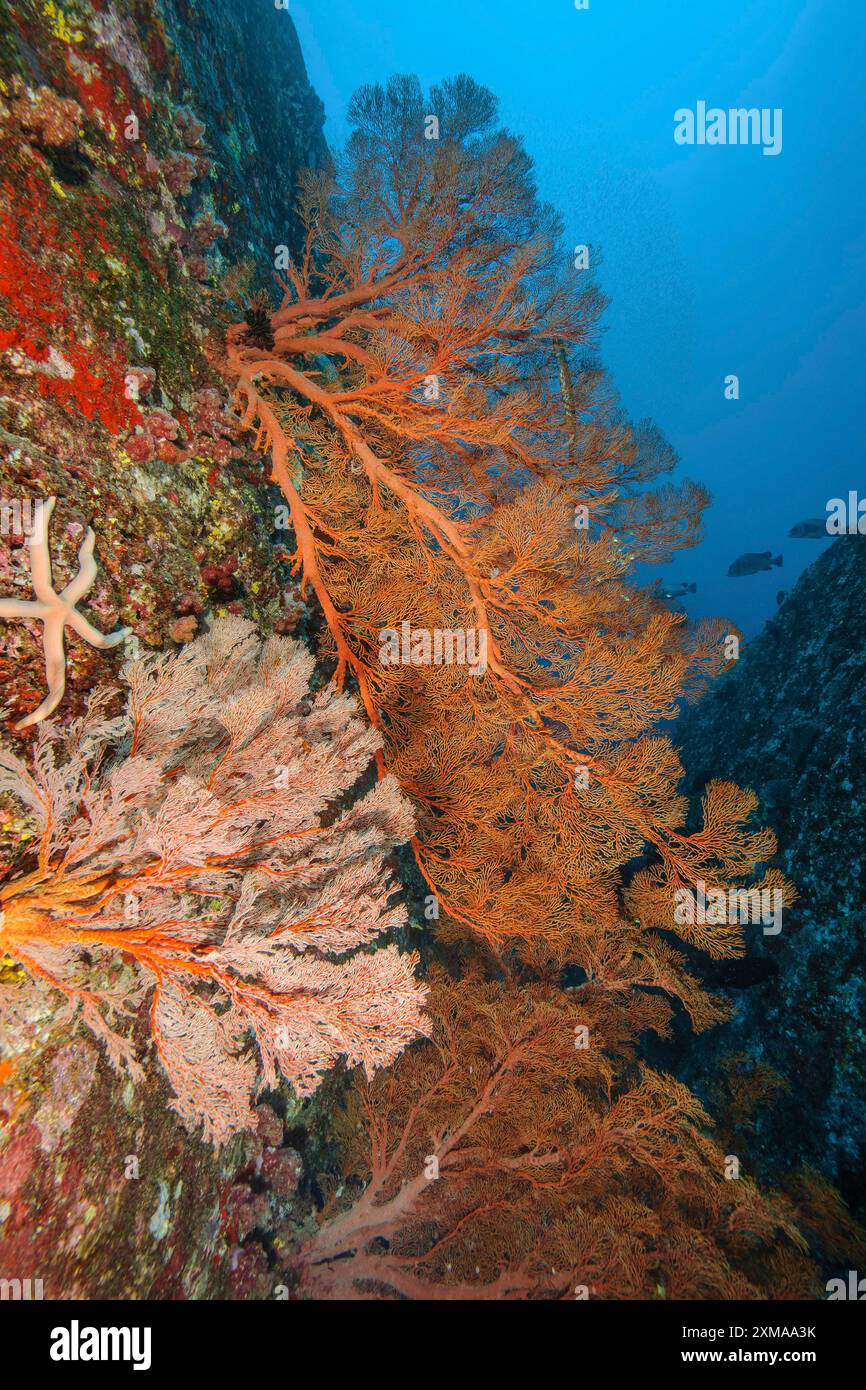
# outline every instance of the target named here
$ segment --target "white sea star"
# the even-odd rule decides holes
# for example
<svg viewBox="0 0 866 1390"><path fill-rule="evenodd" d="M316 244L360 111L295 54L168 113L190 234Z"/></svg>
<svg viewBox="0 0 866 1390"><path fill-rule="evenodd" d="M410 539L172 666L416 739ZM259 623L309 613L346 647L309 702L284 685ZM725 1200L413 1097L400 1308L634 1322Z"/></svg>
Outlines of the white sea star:
<svg viewBox="0 0 866 1390"><path fill-rule="evenodd" d="M56 498L52 497L38 504L29 541L32 584L36 598L34 602L0 597L0 619L37 620L43 622L43 643L48 694L38 708L15 725L15 730L22 730L43 720L56 709L65 692L66 666L64 639L67 625L92 646L99 649L114 648L132 629L123 628L108 635L101 633L77 610L76 605L90 591L98 572L94 556L95 536L92 528L88 528L79 552L79 570L68 585L58 595L53 586L51 560L48 542L48 529Z"/></svg>

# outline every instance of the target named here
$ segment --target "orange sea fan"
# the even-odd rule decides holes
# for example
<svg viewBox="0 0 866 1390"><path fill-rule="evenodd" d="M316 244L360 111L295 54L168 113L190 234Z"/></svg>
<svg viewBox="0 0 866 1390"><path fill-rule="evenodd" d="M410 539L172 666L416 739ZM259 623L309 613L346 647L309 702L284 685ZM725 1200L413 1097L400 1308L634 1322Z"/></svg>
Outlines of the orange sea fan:
<svg viewBox="0 0 866 1390"><path fill-rule="evenodd" d="M341 1125L346 1182L323 1215L321 1229L298 1253L301 1292L312 1298L576 1299L771 1298L779 1285L802 1297L815 1294L815 1276L791 1202L776 1193L760 1193L749 1176L727 1181L725 1154L711 1135L700 1101L675 1079L634 1063L631 1055L640 1017L617 1038L605 993L510 981L487 981L473 971L456 984L436 972L431 983L429 1039L410 1048L389 1071L357 1086Z"/></svg>
<svg viewBox="0 0 866 1390"><path fill-rule="evenodd" d="M594 355L603 300L588 272L573 270L556 216L537 197L531 162L517 139L496 125L495 98L466 76L448 80L425 95L416 78L361 89L350 106L351 138L332 175L309 175L301 193L304 249L280 281L282 298L271 314L268 347L245 320L229 326L219 364L234 387L243 422L271 452L273 480L284 493L297 545L293 565L322 607L322 653L334 661L336 680L352 679L383 742L379 760L419 807L415 859L444 917L527 959L574 959L583 937L600 929L635 937L639 981L685 979L666 961L647 967L647 927L669 927L676 891L697 877L747 876L772 850L772 840L741 828L754 803L716 788L707 794L708 824L691 835L676 751L657 729L725 666L725 623L693 625L631 577L639 561L661 562L697 540L708 495L699 485L665 483L677 460L652 423L628 424ZM425 657L435 632L484 635L485 661L474 665ZM383 636L404 626L419 633L417 657L383 661ZM704 932L697 944L722 955L743 949L737 925ZM620 885L624 867L643 855L651 866L625 901ZM438 114L440 140L424 139L425 112Z"/></svg>

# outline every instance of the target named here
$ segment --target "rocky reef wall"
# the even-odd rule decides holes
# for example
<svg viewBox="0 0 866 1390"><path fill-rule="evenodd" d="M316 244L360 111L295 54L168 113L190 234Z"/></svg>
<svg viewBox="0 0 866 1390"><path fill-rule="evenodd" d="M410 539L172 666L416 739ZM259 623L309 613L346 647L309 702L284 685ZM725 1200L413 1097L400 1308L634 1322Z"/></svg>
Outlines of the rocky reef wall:
<svg viewBox="0 0 866 1390"><path fill-rule="evenodd" d="M770 1070L784 1079L787 1088L771 1087L756 1117L752 1146L768 1173L812 1164L838 1183L851 1204L863 1210L864 1196L866 1045L864 978L866 931L863 855L866 833L866 538L844 535L827 548L782 601L777 614L744 652L735 669L678 724L677 737L690 795L697 795L709 777L729 778L756 791L760 800L759 819L775 828L780 843L776 861L800 895L774 936L755 923L746 926L747 957L717 966L715 982L736 1001L733 1021L684 1047L685 1077L707 1094L716 1089L725 1066L739 1088Z"/></svg>
<svg viewBox="0 0 866 1390"><path fill-rule="evenodd" d="M57 588L74 574L87 526L94 527L98 570L82 610L103 633L125 625L131 636L112 653L73 638L66 654L66 691L54 718L75 718L93 687L116 684L124 652L180 648L215 615L228 611L252 618L261 631L291 631L300 613L274 545L274 520L262 458L240 434L211 358L223 310L225 270L246 260L263 283L276 244L295 244L294 198L298 172L325 159L321 104L309 85L291 17L266 0L93 0L21 0L0 10L0 499L4 504L0 554L0 598L32 598L27 536L28 505L55 496L48 544ZM267 1252L250 1234L258 1226L274 1232L291 1223L304 1163L283 1101L261 1107L260 1133L214 1154L180 1127L158 1077L135 1088L120 1081L91 1040L50 1013L8 1021L0 1067L0 1277L41 1279L45 1297L197 1297L268 1292L281 1273L273 1233ZM41 624L18 620L0 624L0 716L3 746L26 758L34 731L14 728L46 694ZM33 828L11 803L0 800L0 876L14 875L25 862ZM16 967L0 959L4 988L15 992Z"/></svg>

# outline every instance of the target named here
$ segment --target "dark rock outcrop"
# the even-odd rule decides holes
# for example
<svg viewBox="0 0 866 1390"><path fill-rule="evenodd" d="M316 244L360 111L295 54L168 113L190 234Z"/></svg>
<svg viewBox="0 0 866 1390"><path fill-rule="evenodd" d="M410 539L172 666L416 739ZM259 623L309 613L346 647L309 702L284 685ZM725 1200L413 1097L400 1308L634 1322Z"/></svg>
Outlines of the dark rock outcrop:
<svg viewBox="0 0 866 1390"><path fill-rule="evenodd" d="M219 170L218 212L230 230L222 250L229 263L251 256L259 265L273 263L274 247L281 243L296 248L299 230L294 207L297 175L303 169L321 166L328 154L323 134L324 108L308 79L297 35L288 11L276 9L271 0L159 0L158 6L172 50L172 84L206 127L208 148Z"/></svg>
<svg viewBox="0 0 866 1390"><path fill-rule="evenodd" d="M702 703L684 715L676 734L687 777L686 790L695 797L709 778L727 778L754 789L760 799L759 819L774 826L780 843L776 861L797 888L799 899L785 914L779 936L764 935L759 925L747 925L747 960L720 969L716 980L735 1000L733 1021L684 1047L681 1074L708 1095L726 1054L740 1054L785 1076L791 1089L775 1097L758 1120L756 1154L769 1173L808 1162L838 1183L853 1205L863 1205L866 1144L866 982L866 896L863 884L866 805L866 538L842 536L807 570L758 638L751 642L735 668Z"/></svg>

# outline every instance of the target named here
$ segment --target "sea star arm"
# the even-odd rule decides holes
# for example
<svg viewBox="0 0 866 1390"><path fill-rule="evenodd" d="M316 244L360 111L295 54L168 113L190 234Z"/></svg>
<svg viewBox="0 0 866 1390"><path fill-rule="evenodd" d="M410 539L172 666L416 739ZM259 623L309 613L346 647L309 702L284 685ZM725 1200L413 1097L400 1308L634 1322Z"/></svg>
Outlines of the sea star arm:
<svg viewBox="0 0 866 1390"><path fill-rule="evenodd" d="M35 524L29 540L31 576L32 586L38 600L50 605L55 604L57 599L53 586L50 554L48 542L48 530L56 499L52 496L45 501L37 504Z"/></svg>
<svg viewBox="0 0 866 1390"><path fill-rule="evenodd" d="M131 629L123 628L107 635L99 631L74 605L89 592L97 576L97 565L94 554L95 536L92 528L88 528L79 551L79 570L59 595L53 588L50 551L48 541L48 525L57 499L52 497L38 505L37 522L29 543L32 586L36 595L36 601L26 601L13 598L0 599L0 619L35 619L43 622L43 646L48 694L37 708L14 726L20 731L40 722L57 708L65 692L66 664L64 637L65 626L69 625L76 633L96 649L110 649L122 642Z"/></svg>
<svg viewBox="0 0 866 1390"><path fill-rule="evenodd" d="M54 711L60 703L65 692L66 665L64 643L64 612L55 605L54 611L47 614L43 620L44 624L43 640L46 677L48 693L38 707L15 725L16 731L20 731L41 721Z"/></svg>
<svg viewBox="0 0 866 1390"><path fill-rule="evenodd" d="M89 527L79 553L79 569L77 574L61 592L60 601L68 606L66 621L82 638L98 649L112 648L122 642L132 629L125 627L106 635L95 628L74 606L87 594L95 581L97 574L97 564L94 553L96 535Z"/></svg>
<svg viewBox="0 0 866 1390"><path fill-rule="evenodd" d="M60 593L60 600L73 606L89 592L97 576L97 565L94 554L95 536L92 528L88 528L85 538L79 551L79 568L77 573L66 587Z"/></svg>
<svg viewBox="0 0 866 1390"><path fill-rule="evenodd" d="M10 598L8 599L0 599L0 618L16 618L40 620L50 611L48 604L33 601Z"/></svg>
<svg viewBox="0 0 866 1390"><path fill-rule="evenodd" d="M94 647L98 649L107 649L117 646L131 632L131 628L125 627L109 634L104 634L97 629L80 613L71 609L66 615L66 621L75 632Z"/></svg>
<svg viewBox="0 0 866 1390"><path fill-rule="evenodd" d="M14 725L17 733L40 722L51 714L57 707L62 699L65 692L65 679L60 688L54 690L50 690L37 709Z"/></svg>

